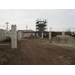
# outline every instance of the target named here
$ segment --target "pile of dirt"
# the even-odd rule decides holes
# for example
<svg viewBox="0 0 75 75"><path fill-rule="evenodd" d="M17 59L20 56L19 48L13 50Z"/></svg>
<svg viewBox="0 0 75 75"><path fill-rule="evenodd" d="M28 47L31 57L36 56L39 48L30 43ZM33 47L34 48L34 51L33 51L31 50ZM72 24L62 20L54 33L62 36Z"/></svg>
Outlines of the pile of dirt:
<svg viewBox="0 0 75 75"><path fill-rule="evenodd" d="M75 44L75 37L73 37L69 35L57 35L57 36L49 40L50 43L54 43L63 44Z"/></svg>

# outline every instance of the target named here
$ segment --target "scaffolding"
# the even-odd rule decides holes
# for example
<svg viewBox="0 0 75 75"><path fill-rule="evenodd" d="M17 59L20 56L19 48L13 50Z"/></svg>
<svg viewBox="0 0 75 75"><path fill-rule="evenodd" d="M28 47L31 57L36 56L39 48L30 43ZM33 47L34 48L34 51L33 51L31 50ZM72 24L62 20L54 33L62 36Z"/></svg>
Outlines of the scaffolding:
<svg viewBox="0 0 75 75"><path fill-rule="evenodd" d="M42 33L45 33L47 29L47 20L45 19L42 20L42 19L38 19L36 20L36 33L38 33L38 35L41 37L42 36ZM45 35L43 34L43 35Z"/></svg>

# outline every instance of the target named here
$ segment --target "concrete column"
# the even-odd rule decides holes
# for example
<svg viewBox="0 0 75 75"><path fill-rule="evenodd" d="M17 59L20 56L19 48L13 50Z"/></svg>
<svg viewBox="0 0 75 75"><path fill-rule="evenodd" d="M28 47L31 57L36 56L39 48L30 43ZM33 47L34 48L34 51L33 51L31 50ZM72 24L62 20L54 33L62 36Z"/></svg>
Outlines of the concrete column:
<svg viewBox="0 0 75 75"><path fill-rule="evenodd" d="M2 41L2 30L0 30L0 41Z"/></svg>
<svg viewBox="0 0 75 75"><path fill-rule="evenodd" d="M21 41L22 36L22 32L20 30L18 33L18 40Z"/></svg>
<svg viewBox="0 0 75 75"><path fill-rule="evenodd" d="M5 30L2 30L2 42L3 40L3 31Z"/></svg>
<svg viewBox="0 0 75 75"><path fill-rule="evenodd" d="M4 35L5 33L5 40L7 36L7 31L6 29Z"/></svg>
<svg viewBox="0 0 75 75"><path fill-rule="evenodd" d="M3 30L0 30L0 41L3 41Z"/></svg>
<svg viewBox="0 0 75 75"><path fill-rule="evenodd" d="M3 40L7 39L5 37L5 29L3 32Z"/></svg>
<svg viewBox="0 0 75 75"><path fill-rule="evenodd" d="M3 40L5 40L7 35L7 31L5 30L3 30Z"/></svg>
<svg viewBox="0 0 75 75"><path fill-rule="evenodd" d="M51 31L49 31L49 39L51 39Z"/></svg>
<svg viewBox="0 0 75 75"><path fill-rule="evenodd" d="M63 30L62 35L65 35L65 32Z"/></svg>
<svg viewBox="0 0 75 75"><path fill-rule="evenodd" d="M16 29L16 25L12 25L11 28L11 46L12 50L13 48L17 48L17 34Z"/></svg>
<svg viewBox="0 0 75 75"><path fill-rule="evenodd" d="M42 39L43 37L43 31L42 33Z"/></svg>
<svg viewBox="0 0 75 75"><path fill-rule="evenodd" d="M38 34L37 32L37 36L38 38Z"/></svg>
<svg viewBox="0 0 75 75"><path fill-rule="evenodd" d="M10 37L10 32L8 30L8 37Z"/></svg>

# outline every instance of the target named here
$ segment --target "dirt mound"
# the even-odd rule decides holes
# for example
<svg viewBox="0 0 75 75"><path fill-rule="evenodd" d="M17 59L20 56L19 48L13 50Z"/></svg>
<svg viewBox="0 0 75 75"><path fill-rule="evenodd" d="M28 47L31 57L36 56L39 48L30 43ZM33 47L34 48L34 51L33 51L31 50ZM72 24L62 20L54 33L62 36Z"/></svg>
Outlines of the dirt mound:
<svg viewBox="0 0 75 75"><path fill-rule="evenodd" d="M49 40L51 41L48 42L52 43L65 44L75 44L75 37L73 37L69 35L57 35L57 36Z"/></svg>

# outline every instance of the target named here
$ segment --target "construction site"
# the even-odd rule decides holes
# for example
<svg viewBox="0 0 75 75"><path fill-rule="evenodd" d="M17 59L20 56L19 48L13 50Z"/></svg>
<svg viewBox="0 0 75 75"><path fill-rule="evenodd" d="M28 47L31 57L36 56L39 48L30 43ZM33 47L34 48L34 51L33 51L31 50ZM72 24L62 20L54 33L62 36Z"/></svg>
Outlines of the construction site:
<svg viewBox="0 0 75 75"><path fill-rule="evenodd" d="M60 31L62 32L58 31L59 32L53 31L50 29L50 31L47 30L47 23L48 23L46 19L44 20L37 19L35 24L36 30L37 31L27 30L17 30L17 25L11 25L11 31L0 29L0 65L75 65L75 32L70 32Z"/></svg>

